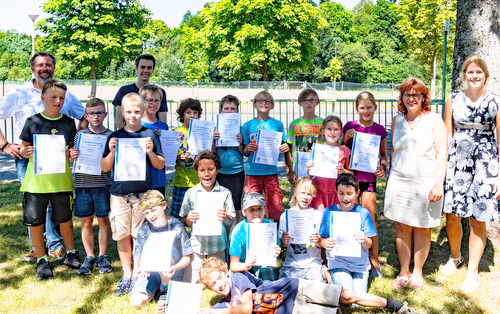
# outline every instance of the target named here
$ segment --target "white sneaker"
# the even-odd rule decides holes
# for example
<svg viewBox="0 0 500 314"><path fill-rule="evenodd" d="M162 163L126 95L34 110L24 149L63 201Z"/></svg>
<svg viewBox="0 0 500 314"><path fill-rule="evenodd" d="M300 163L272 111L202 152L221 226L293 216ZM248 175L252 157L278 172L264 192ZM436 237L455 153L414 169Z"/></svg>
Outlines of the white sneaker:
<svg viewBox="0 0 500 314"><path fill-rule="evenodd" d="M458 258L452 258L451 255L447 263L441 268L441 272L445 275L448 276L453 275L456 271L458 266L463 263L464 259L462 255L460 254Z"/></svg>
<svg viewBox="0 0 500 314"><path fill-rule="evenodd" d="M475 273L471 273L467 272L466 277L463 283L462 284L461 288L464 293L470 293L474 291L478 288L480 280L480 279L479 275Z"/></svg>

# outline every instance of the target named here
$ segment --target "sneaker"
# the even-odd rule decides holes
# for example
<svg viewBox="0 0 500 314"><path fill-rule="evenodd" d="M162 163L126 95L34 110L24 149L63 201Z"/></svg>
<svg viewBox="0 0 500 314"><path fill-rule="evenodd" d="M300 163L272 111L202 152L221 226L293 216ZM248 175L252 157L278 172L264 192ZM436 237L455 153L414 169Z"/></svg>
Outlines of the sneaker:
<svg viewBox="0 0 500 314"><path fill-rule="evenodd" d="M402 308L395 313L402 314L418 314L418 312L413 309L414 308L409 307L407 302L405 301Z"/></svg>
<svg viewBox="0 0 500 314"><path fill-rule="evenodd" d="M61 248L54 250L56 251L50 251L48 255L52 257L54 257L58 259L59 261L63 261L64 260L67 253L66 249L63 247L59 247Z"/></svg>
<svg viewBox="0 0 500 314"><path fill-rule="evenodd" d="M166 301L167 299L168 287L161 287L159 291L159 300Z"/></svg>
<svg viewBox="0 0 500 314"><path fill-rule="evenodd" d="M130 284L127 291L126 292L126 293L131 294L131 293L136 282L138 278L139 277L132 277L130 280Z"/></svg>
<svg viewBox="0 0 500 314"><path fill-rule="evenodd" d="M458 266L463 263L464 259L462 255L460 254L458 258L452 258L451 255L447 263L441 268L441 272L446 276L450 276L454 274L456 271Z"/></svg>
<svg viewBox="0 0 500 314"><path fill-rule="evenodd" d="M41 280L46 279L52 278L54 277L53 274L51 267L48 261L44 258L37 262L36 269L37 274L38 278L43 279Z"/></svg>
<svg viewBox="0 0 500 314"><path fill-rule="evenodd" d="M115 291L115 296L119 296L126 295L128 292L130 285L131 278L127 277L122 277L120 280L118 285Z"/></svg>
<svg viewBox="0 0 500 314"><path fill-rule="evenodd" d="M96 261L95 257L86 257L81 267L79 268L78 273L80 275L89 275L92 273L92 269L95 267Z"/></svg>
<svg viewBox="0 0 500 314"><path fill-rule="evenodd" d="M63 263L64 264L71 268L77 269L81 267L82 265L79 258L79 252L77 251L74 253L67 253Z"/></svg>
<svg viewBox="0 0 500 314"><path fill-rule="evenodd" d="M480 279L478 274L474 273L471 273L467 272L466 277L463 283L462 282L461 290L465 293L470 293L476 290L479 286Z"/></svg>
<svg viewBox="0 0 500 314"><path fill-rule="evenodd" d="M97 260L97 264L99 268L99 272L102 274L107 273L112 271L112 268L109 260L107 257L107 255L100 255Z"/></svg>
<svg viewBox="0 0 500 314"><path fill-rule="evenodd" d="M33 248L31 251L24 256L23 260L24 262L35 263L37 262L37 258L35 254L35 250Z"/></svg>

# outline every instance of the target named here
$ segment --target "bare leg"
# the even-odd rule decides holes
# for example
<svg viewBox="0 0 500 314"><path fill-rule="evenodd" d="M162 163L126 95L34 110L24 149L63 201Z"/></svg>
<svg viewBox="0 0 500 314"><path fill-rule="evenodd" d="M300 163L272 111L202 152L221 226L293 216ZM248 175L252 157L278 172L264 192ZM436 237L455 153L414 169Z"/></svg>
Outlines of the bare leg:
<svg viewBox="0 0 500 314"><path fill-rule="evenodd" d="M129 279L132 275L131 256L131 236L128 236L123 239L117 241L117 248L123 272L123 277L129 277Z"/></svg>
<svg viewBox="0 0 500 314"><path fill-rule="evenodd" d="M463 234L461 222L461 217L458 217L454 214L446 214L446 230L452 258L459 258L460 254L461 244Z"/></svg>
<svg viewBox="0 0 500 314"><path fill-rule="evenodd" d="M422 278L422 269L425 262L427 258L430 249L431 241L431 235L430 228L419 228L413 227L414 233L414 266L413 273L412 277L418 278Z"/></svg>
<svg viewBox="0 0 500 314"><path fill-rule="evenodd" d="M485 222L479 221L472 217L470 217L469 220L470 224L469 247L469 251L468 272L477 274L478 272L479 263L483 254L486 243L486 226Z"/></svg>
<svg viewBox="0 0 500 314"><path fill-rule="evenodd" d="M41 226L30 226L30 233L33 246L35 250L35 255L38 259L39 258L43 257L45 254L45 249L43 233L43 225L39 225Z"/></svg>
<svg viewBox="0 0 500 314"><path fill-rule="evenodd" d="M130 296L130 305L136 308L142 308L146 303L150 301L152 297L151 298L146 295L147 294L141 293L135 293Z"/></svg>
<svg viewBox="0 0 500 314"><path fill-rule="evenodd" d="M372 240L372 246L369 251L370 251L370 258L371 264L373 268L380 269L378 257L379 249L378 245L379 241L377 228L375 220L376 204L376 193L372 192L361 192L361 206L367 208L370 213L375 229L377 232L377 236L371 238Z"/></svg>
<svg viewBox="0 0 500 314"><path fill-rule="evenodd" d="M396 221L396 243L400 265L401 269L399 275L400 276L410 277L411 274L409 269L411 256L412 234L412 230L413 228L405 224L400 223Z"/></svg>
<svg viewBox="0 0 500 314"><path fill-rule="evenodd" d="M371 307L385 307L387 304L387 299L383 298L370 294L362 292L349 290L343 288L340 295L340 303L345 304L350 304L355 303L359 305Z"/></svg>
<svg viewBox="0 0 500 314"><path fill-rule="evenodd" d="M93 257L95 256L94 251L94 236L92 228L93 220L93 215L91 216L81 218L81 235L83 244L86 254L87 257Z"/></svg>
<svg viewBox="0 0 500 314"><path fill-rule="evenodd" d="M75 248L74 243L74 239L73 224L72 219L68 221L63 223L60 223L60 229L63 240L66 247L68 251L76 249Z"/></svg>
<svg viewBox="0 0 500 314"><path fill-rule="evenodd" d="M103 218L98 218L99 231L98 235L99 249L99 256L104 255L106 254L109 242L110 232L110 225L108 216Z"/></svg>

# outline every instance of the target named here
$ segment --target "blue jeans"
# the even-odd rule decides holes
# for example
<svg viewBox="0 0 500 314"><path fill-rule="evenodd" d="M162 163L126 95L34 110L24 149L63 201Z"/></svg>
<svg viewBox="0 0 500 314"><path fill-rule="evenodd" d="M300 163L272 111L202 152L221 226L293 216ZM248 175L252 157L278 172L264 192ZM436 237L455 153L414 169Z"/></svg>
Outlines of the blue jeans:
<svg viewBox="0 0 500 314"><path fill-rule="evenodd" d="M49 203L45 224L45 236L48 243L48 251L51 252L56 250L62 247L62 238L59 231L59 223L53 223L50 218L52 214L52 207ZM17 172L17 176L22 186L24 179L29 159L23 158L19 160L15 159L16 168ZM28 235L31 243L30 229L28 226Z"/></svg>
<svg viewBox="0 0 500 314"><path fill-rule="evenodd" d="M330 269L331 274L333 283L340 285L345 289L363 292L367 293L368 283L368 276L360 272L352 272L346 269L342 268L337 268L333 269Z"/></svg>

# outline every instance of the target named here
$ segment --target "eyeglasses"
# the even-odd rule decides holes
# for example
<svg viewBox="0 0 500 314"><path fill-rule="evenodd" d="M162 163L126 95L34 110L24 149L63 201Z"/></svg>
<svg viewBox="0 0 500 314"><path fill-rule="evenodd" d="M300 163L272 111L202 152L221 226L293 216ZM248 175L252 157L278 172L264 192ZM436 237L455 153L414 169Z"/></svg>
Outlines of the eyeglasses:
<svg viewBox="0 0 500 314"><path fill-rule="evenodd" d="M307 104L311 104L314 103L318 101L318 99L313 98L311 99L305 99L300 102Z"/></svg>
<svg viewBox="0 0 500 314"><path fill-rule="evenodd" d="M88 116L91 118L92 118L97 115L99 117L101 117L105 115L107 113L105 112L90 112L86 113L87 115Z"/></svg>
<svg viewBox="0 0 500 314"><path fill-rule="evenodd" d="M161 102L161 100L157 99L145 99L145 102L149 104L160 104Z"/></svg>
<svg viewBox="0 0 500 314"><path fill-rule="evenodd" d="M422 96L422 94L418 93L420 94L412 94L404 93L403 96L404 99L409 99L411 98L416 99L420 99Z"/></svg>
<svg viewBox="0 0 500 314"><path fill-rule="evenodd" d="M256 98L255 103L260 104L264 104L264 103L268 105L272 103L272 101L268 99L257 99Z"/></svg>

